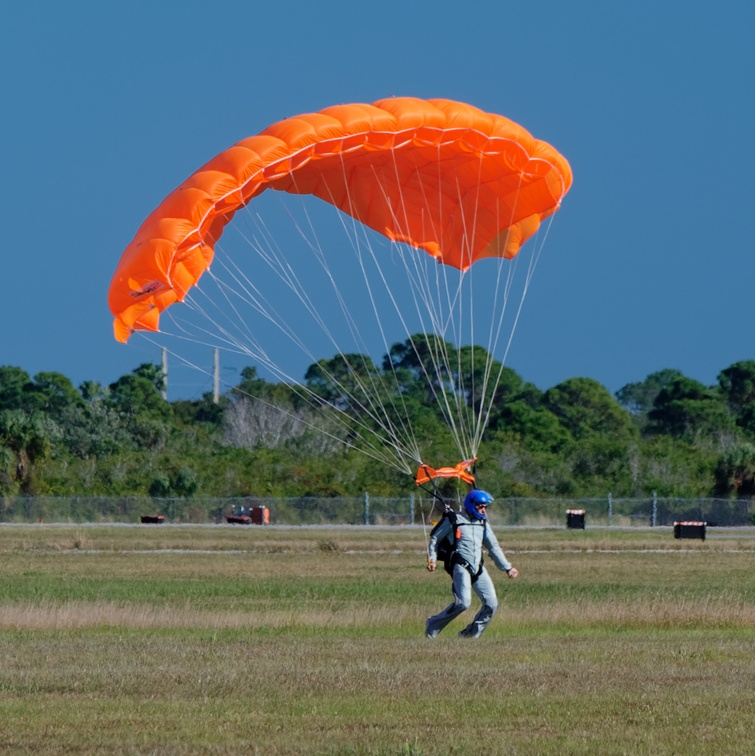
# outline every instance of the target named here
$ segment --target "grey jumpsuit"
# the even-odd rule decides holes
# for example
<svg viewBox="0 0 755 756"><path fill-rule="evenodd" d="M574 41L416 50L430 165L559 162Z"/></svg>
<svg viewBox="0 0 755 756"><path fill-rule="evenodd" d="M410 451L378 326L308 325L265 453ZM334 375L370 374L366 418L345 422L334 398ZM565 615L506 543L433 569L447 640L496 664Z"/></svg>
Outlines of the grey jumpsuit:
<svg viewBox="0 0 755 756"><path fill-rule="evenodd" d="M503 571L509 571L512 567L502 550L489 524L485 521L472 518L463 513L456 513L457 527L459 534L457 545L457 555L469 565L469 569L462 564L455 563L453 573L453 591L454 601L440 613L428 618L426 625L426 636L434 639L442 629L471 606L471 594L472 588L482 601L482 606L470 624L458 634L462 637L479 637L489 624L498 607L498 600L493 582L484 566L476 580L472 583L472 574L478 573L483 555L482 550L484 545L497 567ZM440 524L429 540L428 559L436 562L438 543L452 535L452 524L447 517Z"/></svg>

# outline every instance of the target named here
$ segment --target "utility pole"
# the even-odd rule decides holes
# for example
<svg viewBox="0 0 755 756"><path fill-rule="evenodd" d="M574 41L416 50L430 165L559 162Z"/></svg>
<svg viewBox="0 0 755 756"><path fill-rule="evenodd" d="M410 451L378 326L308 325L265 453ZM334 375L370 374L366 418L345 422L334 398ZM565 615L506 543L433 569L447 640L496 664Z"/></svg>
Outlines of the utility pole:
<svg viewBox="0 0 755 756"><path fill-rule="evenodd" d="M214 353L213 396L213 402L218 405L219 401L219 385L220 381L219 376L220 369L219 350L216 346Z"/></svg>
<svg viewBox="0 0 755 756"><path fill-rule="evenodd" d="M168 375L168 363L167 350L164 346L162 349L162 375L163 381L162 398L167 401Z"/></svg>

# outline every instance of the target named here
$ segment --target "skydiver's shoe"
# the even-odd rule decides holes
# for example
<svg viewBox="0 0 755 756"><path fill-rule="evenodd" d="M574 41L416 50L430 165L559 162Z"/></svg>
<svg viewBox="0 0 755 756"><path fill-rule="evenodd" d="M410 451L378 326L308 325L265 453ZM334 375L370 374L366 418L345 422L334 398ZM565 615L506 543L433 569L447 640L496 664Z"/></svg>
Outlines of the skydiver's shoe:
<svg viewBox="0 0 755 756"><path fill-rule="evenodd" d="M477 638L480 636L472 632L471 632L466 629L459 631L458 636L460 638Z"/></svg>
<svg viewBox="0 0 755 756"><path fill-rule="evenodd" d="M426 622L426 638L433 639L437 638L439 631L430 629L430 618Z"/></svg>

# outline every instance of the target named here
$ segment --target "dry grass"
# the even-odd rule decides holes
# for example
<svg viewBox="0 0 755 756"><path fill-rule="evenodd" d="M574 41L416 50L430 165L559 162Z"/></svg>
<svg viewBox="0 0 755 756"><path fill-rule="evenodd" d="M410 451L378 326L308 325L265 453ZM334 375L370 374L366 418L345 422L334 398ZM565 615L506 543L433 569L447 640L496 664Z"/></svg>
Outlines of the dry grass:
<svg viewBox="0 0 755 756"><path fill-rule="evenodd" d="M311 608L280 610L272 607L254 611L204 611L177 607L161 608L152 606L126 607L108 602L67 602L63 604L18 604L4 607L0 619L0 629L13 630L60 630L120 628L133 629L275 630L284 628L288 631L299 629L366 629L377 625L417 623L420 618L416 610L405 606L397 609L353 606L328 608Z"/></svg>

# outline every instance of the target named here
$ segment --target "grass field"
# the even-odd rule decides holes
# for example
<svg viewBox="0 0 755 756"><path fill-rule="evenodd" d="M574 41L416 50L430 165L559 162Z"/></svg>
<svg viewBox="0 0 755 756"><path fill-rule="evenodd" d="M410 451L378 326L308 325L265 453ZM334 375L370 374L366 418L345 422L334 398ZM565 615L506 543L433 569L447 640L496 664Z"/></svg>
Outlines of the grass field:
<svg viewBox="0 0 755 756"><path fill-rule="evenodd" d="M707 541L675 540L669 528L621 530L514 529L497 532L507 554L523 575L511 582L493 568L502 607L484 637L474 642L455 636L469 617L457 620L435 642L424 638L424 619L449 603L451 583L445 574L425 571L422 528L252 528L240 526L39 526L0 525L0 753L513 754L755 754L755 531L748 529L710 532Z"/></svg>

